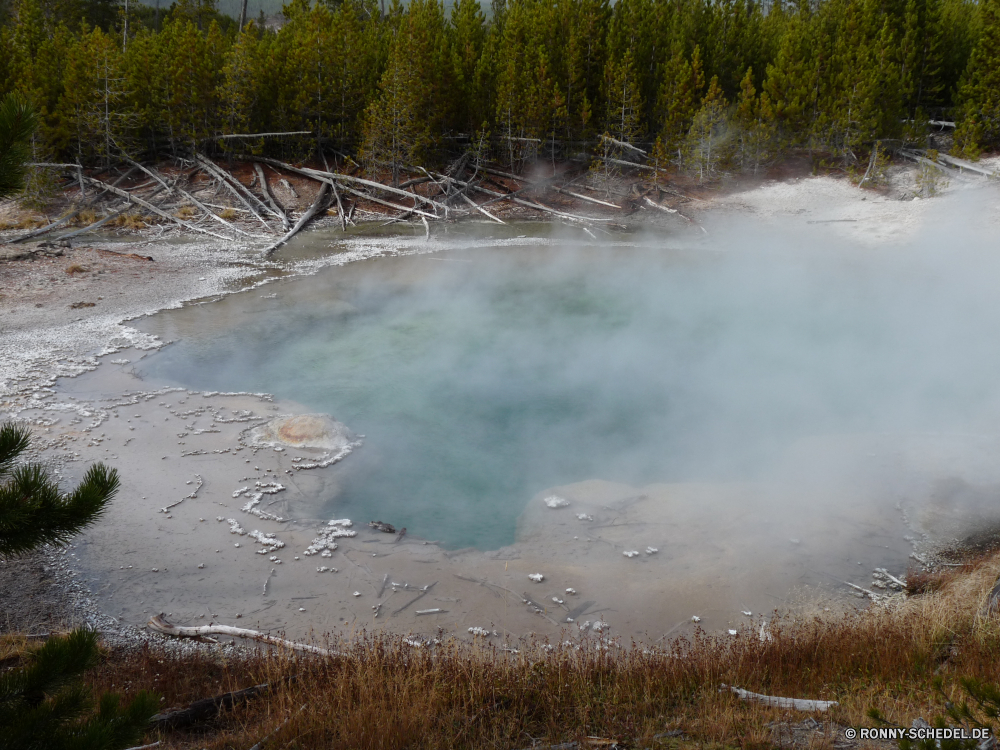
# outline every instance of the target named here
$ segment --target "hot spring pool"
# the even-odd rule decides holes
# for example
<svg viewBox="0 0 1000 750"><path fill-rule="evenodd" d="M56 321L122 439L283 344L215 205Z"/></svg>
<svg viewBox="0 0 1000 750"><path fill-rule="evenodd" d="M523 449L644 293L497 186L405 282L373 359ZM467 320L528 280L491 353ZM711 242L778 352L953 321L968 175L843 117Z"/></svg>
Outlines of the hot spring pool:
<svg viewBox="0 0 1000 750"><path fill-rule="evenodd" d="M856 251L820 241L787 241L729 236L682 249L655 237L585 245L574 239L522 245L452 240L436 254L381 258L323 270L314 276L284 280L214 302L161 313L142 324L145 329L177 342L144 360L143 370L155 379L203 390L269 392L314 411L330 413L366 438L363 447L337 467L337 490L324 499L324 516L387 521L447 547L497 548L513 542L518 517L531 497L549 487L597 478L630 484L751 479L766 475L796 440L830 434L994 431L1000 395L1000 307L995 289L996 262L956 263L954 251Z"/></svg>

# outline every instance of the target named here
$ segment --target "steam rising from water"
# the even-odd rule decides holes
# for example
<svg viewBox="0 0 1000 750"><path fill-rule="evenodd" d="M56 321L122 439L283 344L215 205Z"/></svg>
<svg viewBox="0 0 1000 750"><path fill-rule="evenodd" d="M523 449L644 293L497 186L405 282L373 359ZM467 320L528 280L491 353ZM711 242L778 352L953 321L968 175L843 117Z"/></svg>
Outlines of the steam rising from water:
<svg viewBox="0 0 1000 750"><path fill-rule="evenodd" d="M799 225L784 234L741 226L716 227L705 242L681 248L674 240L644 235L596 246L570 236L547 247L489 247L473 238L447 242L441 255L379 259L268 287L275 300L254 292L157 316L154 331L183 340L149 360L151 374L209 390L265 390L334 416L368 438L364 447L341 466L326 514L388 521L450 546L496 547L513 541L516 519L531 496L551 486L598 478L633 484L798 477L799 482L864 482L891 503L933 494L933 483L953 475L978 484L1000 481L992 459L1000 405L1000 261L986 239L928 232L920 239L887 248L860 248L826 233L822 226ZM885 460L875 473L858 469L873 452ZM903 455L918 437L919 452Z"/></svg>

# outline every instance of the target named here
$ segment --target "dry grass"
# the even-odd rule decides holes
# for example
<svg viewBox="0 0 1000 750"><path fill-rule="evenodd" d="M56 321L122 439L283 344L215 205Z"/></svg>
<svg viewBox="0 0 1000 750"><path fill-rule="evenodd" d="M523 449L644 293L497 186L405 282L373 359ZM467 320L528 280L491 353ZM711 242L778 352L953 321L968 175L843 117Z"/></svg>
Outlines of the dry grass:
<svg viewBox="0 0 1000 750"><path fill-rule="evenodd" d="M74 223L78 226L88 226L98 221L96 212L91 209L84 209L79 212L76 217Z"/></svg>
<svg viewBox="0 0 1000 750"><path fill-rule="evenodd" d="M225 208L219 213L220 217L226 220L231 221L236 219L240 216L237 211L231 208Z"/></svg>
<svg viewBox="0 0 1000 750"><path fill-rule="evenodd" d="M196 216L198 212L194 206L188 205L182 205L174 215L183 220L187 220Z"/></svg>
<svg viewBox="0 0 1000 750"><path fill-rule="evenodd" d="M87 273L90 269L85 266L76 263L70 265L65 269L65 273L72 276L78 274Z"/></svg>
<svg viewBox="0 0 1000 750"><path fill-rule="evenodd" d="M783 717L784 711L741 702L718 688L723 683L774 695L840 700L830 717L842 725L869 725L868 708L877 707L888 719L908 725L918 714L929 718L940 712L932 685L936 676L944 679L946 692L954 693L958 676L1000 681L1000 627L995 619L985 621L977 614L1000 569L1000 555L980 559L940 582L939 589L888 608L874 609L834 620L783 620L770 623L771 641L762 641L753 627L735 637L700 634L654 650L633 644L609 645L597 638L566 646L525 639L512 654L494 643L447 641L435 647L413 648L394 635L363 635L347 646L347 658L321 659L261 651L254 656L227 658L205 655L177 657L151 649L113 654L89 678L94 687L132 692L146 687L162 693L165 708L250 685L296 677L265 698L237 707L195 733L175 732L162 736L163 748L246 748L289 719L269 746L291 748L518 748L531 746L533 737L562 742L592 736L629 739L640 747L655 746L653 734L679 727L700 746L773 747L770 723Z"/></svg>

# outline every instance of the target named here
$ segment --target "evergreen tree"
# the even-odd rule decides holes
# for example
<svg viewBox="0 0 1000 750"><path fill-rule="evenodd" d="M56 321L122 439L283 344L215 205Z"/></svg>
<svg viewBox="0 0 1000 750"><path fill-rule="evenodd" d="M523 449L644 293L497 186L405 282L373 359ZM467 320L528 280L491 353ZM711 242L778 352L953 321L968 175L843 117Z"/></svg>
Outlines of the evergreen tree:
<svg viewBox="0 0 1000 750"><path fill-rule="evenodd" d="M973 52L960 88L961 112L961 122L955 133L956 147L964 154L975 157L981 149L994 147L1000 144L1000 0L980 0L979 9L981 30L978 42Z"/></svg>
<svg viewBox="0 0 1000 750"><path fill-rule="evenodd" d="M679 151L699 105L704 84L704 75L701 63L700 48L696 46L689 60L685 58L681 46L678 43L664 69L659 94L658 108L660 115L659 137L662 151L667 154Z"/></svg>
<svg viewBox="0 0 1000 750"><path fill-rule="evenodd" d="M37 128L37 120L32 109L22 96L11 91L0 100L0 199L12 197L23 189L27 169L25 165L30 156L29 140ZM5 464L3 457L4 428L0 428L0 477L2 477ZM13 439L7 436L9 442Z"/></svg>
<svg viewBox="0 0 1000 750"><path fill-rule="evenodd" d="M726 147L728 143L728 135L727 101L718 81L717 77L713 76L699 108L695 115L682 147L683 163L688 170L697 174L700 181L715 176L720 166L726 158Z"/></svg>
<svg viewBox="0 0 1000 750"><path fill-rule="evenodd" d="M159 704L154 694L142 692L130 703L123 706L119 695L103 694L96 708L87 690L79 682L80 676L98 662L97 633L81 629L63 637L55 637L23 659L24 663L0 672L0 750L118 750L136 744ZM101 464L91 466L78 488L64 495L40 464L15 465L20 455L29 447L30 430L11 423L0 424L0 555L8 556L28 552L44 544L65 542L102 515L120 485L117 473ZM0 106L0 142L10 135Z"/></svg>
<svg viewBox="0 0 1000 750"><path fill-rule="evenodd" d="M752 68L748 68L741 82L741 88L735 111L735 119L737 127L737 155L741 171L758 175L759 168L772 158L774 143L774 124L765 114L769 105L766 93L759 98L754 85Z"/></svg>

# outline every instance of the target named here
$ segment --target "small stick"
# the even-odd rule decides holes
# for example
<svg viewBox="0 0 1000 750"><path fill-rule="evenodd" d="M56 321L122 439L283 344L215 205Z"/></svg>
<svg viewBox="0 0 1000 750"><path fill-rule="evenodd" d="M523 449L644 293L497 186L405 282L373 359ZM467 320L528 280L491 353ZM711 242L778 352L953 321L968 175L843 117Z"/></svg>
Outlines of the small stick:
<svg viewBox="0 0 1000 750"><path fill-rule="evenodd" d="M378 593L376 598L381 598L384 592L389 578L389 574L385 574L382 583L381 587Z"/></svg>
<svg viewBox="0 0 1000 750"><path fill-rule="evenodd" d="M422 592L413 599L392 613L393 616L397 615L409 607L424 596L436 585L437 581L425 587Z"/></svg>

